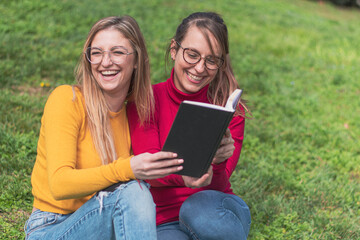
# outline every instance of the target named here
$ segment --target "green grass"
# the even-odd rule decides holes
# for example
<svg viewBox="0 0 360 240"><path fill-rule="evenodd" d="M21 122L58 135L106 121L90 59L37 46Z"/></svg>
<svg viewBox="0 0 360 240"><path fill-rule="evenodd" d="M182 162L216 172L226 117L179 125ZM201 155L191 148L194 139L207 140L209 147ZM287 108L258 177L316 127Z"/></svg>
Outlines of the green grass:
<svg viewBox="0 0 360 240"><path fill-rule="evenodd" d="M137 20L147 41L148 51L151 59L152 79L154 83L166 80L169 72L164 71L164 54L166 46L180 20L193 11L211 10L221 13L228 25L230 37L230 52L235 74L253 112L254 119L247 120L244 144L238 166L231 179L234 191L246 201L251 208L252 224L249 239L360 239L360 77L360 30L358 26L360 11L355 8L337 8L325 2L293 0L193 1L148 1L112 0L102 3L94 1L14 0L0 3L0 147L0 239L21 239L24 235L22 228L32 208L30 177L36 154L37 140L43 106L50 90L59 85L74 83L73 71L80 54L82 45L92 24L101 17L128 14ZM44 83L49 84L48 88L39 86Z"/></svg>

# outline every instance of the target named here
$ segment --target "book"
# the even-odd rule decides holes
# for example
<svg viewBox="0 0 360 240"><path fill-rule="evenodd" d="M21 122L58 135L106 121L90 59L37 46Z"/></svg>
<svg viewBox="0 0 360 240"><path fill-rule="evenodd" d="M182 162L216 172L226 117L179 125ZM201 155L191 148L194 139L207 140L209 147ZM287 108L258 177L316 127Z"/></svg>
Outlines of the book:
<svg viewBox="0 0 360 240"><path fill-rule="evenodd" d="M210 166L216 152L234 114L242 93L242 89L236 89L229 97L225 106L225 107L212 104L185 100L181 103L163 147L162 150L178 153L178 158L184 158L183 169L175 174L184 175L194 177L200 177L207 172Z"/></svg>

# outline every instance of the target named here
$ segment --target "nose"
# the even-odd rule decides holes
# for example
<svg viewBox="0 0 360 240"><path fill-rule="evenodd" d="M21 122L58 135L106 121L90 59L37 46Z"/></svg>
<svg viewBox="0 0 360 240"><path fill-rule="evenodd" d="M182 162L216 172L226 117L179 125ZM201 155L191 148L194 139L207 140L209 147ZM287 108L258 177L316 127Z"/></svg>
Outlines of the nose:
<svg viewBox="0 0 360 240"><path fill-rule="evenodd" d="M202 57L198 63L196 63L195 68L196 71L200 73L204 71L205 69L205 59L203 58Z"/></svg>
<svg viewBox="0 0 360 240"><path fill-rule="evenodd" d="M111 65L112 65L112 61L110 57L110 52L106 52L104 51L102 60L101 64L105 67Z"/></svg>

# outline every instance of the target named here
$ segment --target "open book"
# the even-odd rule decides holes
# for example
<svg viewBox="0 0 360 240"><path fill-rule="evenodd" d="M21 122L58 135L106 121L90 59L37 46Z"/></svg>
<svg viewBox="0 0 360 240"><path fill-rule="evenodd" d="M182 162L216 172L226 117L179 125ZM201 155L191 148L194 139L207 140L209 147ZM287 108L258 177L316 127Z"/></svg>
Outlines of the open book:
<svg viewBox="0 0 360 240"><path fill-rule="evenodd" d="M209 167L232 118L237 106L242 93L242 89L236 89L229 97L225 106L225 107L207 103L203 103L191 101L184 101L181 103L176 116L162 150L174 152L178 154L178 158L184 158L183 169L175 174L185 175L195 177L200 177L207 172Z"/></svg>

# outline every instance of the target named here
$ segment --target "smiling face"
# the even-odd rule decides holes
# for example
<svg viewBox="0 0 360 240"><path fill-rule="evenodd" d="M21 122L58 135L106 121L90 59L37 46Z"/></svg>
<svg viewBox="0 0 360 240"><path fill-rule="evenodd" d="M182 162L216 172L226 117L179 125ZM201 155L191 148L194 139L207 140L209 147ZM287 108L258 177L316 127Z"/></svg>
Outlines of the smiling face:
<svg viewBox="0 0 360 240"><path fill-rule="evenodd" d="M189 29L182 42L180 43L183 48L189 48L195 51L201 55L202 59L198 63L194 64L190 64L185 61L183 57L183 49L175 44L178 44L173 40L171 46L172 48L170 52L173 60L174 58L174 83L178 90L189 94L198 92L202 88L213 80L217 74L218 70L210 70L205 67L204 59L212 56L212 52L210 47L205 37L199 28L195 26L191 26ZM221 56L221 51L213 35L210 33L208 33L214 52L215 56Z"/></svg>
<svg viewBox="0 0 360 240"><path fill-rule="evenodd" d="M115 29L110 28L103 30L99 31L95 36L91 44L91 48L92 47L98 48L105 51L101 62L97 64L91 64L92 73L100 87L101 87L105 94L105 95L112 96L119 94L127 94L130 85L131 79L133 72L136 67L135 55L134 53L129 55L124 56L125 60L120 63L115 63L111 61L110 56L108 51L112 50L115 47L122 47L126 49L130 53L134 51L129 40L125 38L123 34L119 31Z"/></svg>

